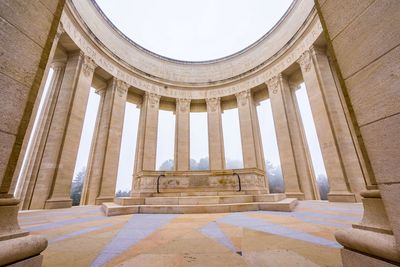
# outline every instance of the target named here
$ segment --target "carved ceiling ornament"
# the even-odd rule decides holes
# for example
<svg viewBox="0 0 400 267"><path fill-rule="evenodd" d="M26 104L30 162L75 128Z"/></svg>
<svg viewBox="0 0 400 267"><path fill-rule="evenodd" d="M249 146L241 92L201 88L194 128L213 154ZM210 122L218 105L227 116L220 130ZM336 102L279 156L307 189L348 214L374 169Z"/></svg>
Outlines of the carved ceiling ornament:
<svg viewBox="0 0 400 267"><path fill-rule="evenodd" d="M93 74L94 71L97 66L93 59L85 55L84 58L82 69L83 70L83 74L87 77L88 77Z"/></svg>
<svg viewBox="0 0 400 267"><path fill-rule="evenodd" d="M207 98L206 100L207 108L208 112L215 112L217 111L219 106L220 106L220 98L218 97L216 98Z"/></svg>
<svg viewBox="0 0 400 267"><path fill-rule="evenodd" d="M245 106L248 102L248 100L250 96L250 91L248 90L246 90L235 94L236 98L237 98L237 102L239 106Z"/></svg>
<svg viewBox="0 0 400 267"><path fill-rule="evenodd" d="M154 93L150 93L146 92L146 95L148 99L150 107L153 108L158 108L159 106L160 99L160 95L158 95Z"/></svg>
<svg viewBox="0 0 400 267"><path fill-rule="evenodd" d="M190 99L180 98L178 99L177 100L177 110L179 109L180 112L189 112L190 110L190 104L191 100Z"/></svg>
<svg viewBox="0 0 400 267"><path fill-rule="evenodd" d="M310 70L311 66L311 54L309 50L306 50L300 57L297 61L298 62L300 66L303 71L308 72Z"/></svg>

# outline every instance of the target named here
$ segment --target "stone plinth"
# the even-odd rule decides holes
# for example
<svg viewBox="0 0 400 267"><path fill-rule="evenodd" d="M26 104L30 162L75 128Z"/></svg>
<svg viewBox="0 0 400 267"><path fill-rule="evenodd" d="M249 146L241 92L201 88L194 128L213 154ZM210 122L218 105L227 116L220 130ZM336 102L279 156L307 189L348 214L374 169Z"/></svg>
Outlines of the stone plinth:
<svg viewBox="0 0 400 267"><path fill-rule="evenodd" d="M257 192L266 193L268 189L265 186L265 173L259 169L253 168L234 170L206 171L168 171L164 172L158 171L143 171L136 174L134 181L134 193L157 193L157 179L161 174L166 176L160 177L159 186L159 192L192 192L196 191L200 192L215 191L235 191L239 190L239 186L238 177L233 173L237 173L240 177L241 183L241 190L248 192Z"/></svg>

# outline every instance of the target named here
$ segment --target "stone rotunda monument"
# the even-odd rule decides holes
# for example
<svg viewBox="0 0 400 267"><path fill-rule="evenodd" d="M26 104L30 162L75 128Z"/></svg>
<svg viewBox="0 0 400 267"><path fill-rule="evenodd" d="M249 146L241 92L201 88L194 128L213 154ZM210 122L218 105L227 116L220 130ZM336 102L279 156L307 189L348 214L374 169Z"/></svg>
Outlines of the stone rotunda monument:
<svg viewBox="0 0 400 267"><path fill-rule="evenodd" d="M297 103L293 94L300 84L305 84L329 183L328 202L363 202L364 214L362 221L336 233L336 239L343 247L341 254L344 266L395 266L400 264L400 152L400 90L400 0L359 1L309 0L295 0L280 21L258 41L241 51L220 59L197 62L173 60L148 51L131 40L112 24L94 0L0 1L1 30L0 67L1 96L0 101L0 265L25 266L41 266L41 253L47 246L46 239L20 229L17 218L19 210L33 210L71 208L70 191L90 89L95 88L100 101L80 205L100 205L107 216L141 213L185 214L190 213L222 213L263 210L293 212L299 200L321 200ZM136 104L140 110L131 195L127 197L115 198L116 185L125 108L127 102ZM285 187L283 193L270 193L256 106L264 99L270 99ZM207 112L209 153L209 170L195 171L190 169L190 114L194 111ZM175 134L174 169L170 171L156 171L158 119L159 110L173 111L176 117ZM226 169L221 113L230 108L238 108L244 168ZM53 72L47 95L43 93L50 68ZM42 109L38 113L41 97L46 97ZM37 131L33 126L37 115Z"/></svg>

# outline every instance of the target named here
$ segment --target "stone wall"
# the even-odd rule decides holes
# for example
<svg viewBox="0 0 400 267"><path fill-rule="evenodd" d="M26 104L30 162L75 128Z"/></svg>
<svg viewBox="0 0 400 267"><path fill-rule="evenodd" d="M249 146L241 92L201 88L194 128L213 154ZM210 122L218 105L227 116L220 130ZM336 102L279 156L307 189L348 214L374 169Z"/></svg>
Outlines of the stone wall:
<svg viewBox="0 0 400 267"><path fill-rule="evenodd" d="M400 207L398 203L400 192L400 140L399 136L400 122L400 27L400 0L373 0L355 1L317 0L317 6L334 59L339 76L342 83L343 94L346 99L355 126L359 136L366 161L369 166L370 188L378 187L380 192L387 215L397 243L397 250L400 255ZM369 194L364 194L365 198L371 198ZM387 254L378 256L386 258Z"/></svg>

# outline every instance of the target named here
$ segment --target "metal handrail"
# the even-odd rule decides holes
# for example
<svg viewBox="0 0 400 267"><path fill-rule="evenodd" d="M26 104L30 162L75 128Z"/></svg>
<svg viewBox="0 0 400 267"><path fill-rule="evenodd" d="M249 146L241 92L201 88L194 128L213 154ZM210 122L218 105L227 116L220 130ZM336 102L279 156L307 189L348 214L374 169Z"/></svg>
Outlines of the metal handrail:
<svg viewBox="0 0 400 267"><path fill-rule="evenodd" d="M159 181L161 177L166 177L164 176L166 175L162 174L158 176L157 181L157 193L161 193L159 191Z"/></svg>
<svg viewBox="0 0 400 267"><path fill-rule="evenodd" d="M233 175L236 175L238 178L238 182L239 188L238 192L242 191L241 190L241 181L240 177L238 173L234 172Z"/></svg>

